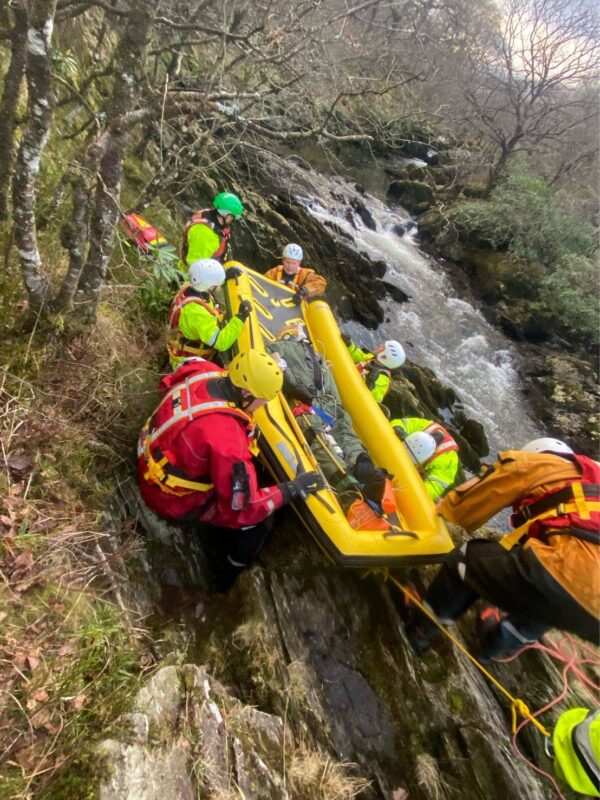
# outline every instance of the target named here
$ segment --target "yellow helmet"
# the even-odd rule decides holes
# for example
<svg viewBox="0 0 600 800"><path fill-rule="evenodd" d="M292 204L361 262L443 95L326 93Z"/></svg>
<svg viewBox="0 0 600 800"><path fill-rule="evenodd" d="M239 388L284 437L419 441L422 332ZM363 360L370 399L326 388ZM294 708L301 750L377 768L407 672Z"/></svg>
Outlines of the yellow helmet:
<svg viewBox="0 0 600 800"><path fill-rule="evenodd" d="M255 398L264 399L268 401L274 399L283 386L283 374L281 368L269 354L255 349L250 349L235 356L229 366L229 376L232 384L239 388L248 390Z"/></svg>

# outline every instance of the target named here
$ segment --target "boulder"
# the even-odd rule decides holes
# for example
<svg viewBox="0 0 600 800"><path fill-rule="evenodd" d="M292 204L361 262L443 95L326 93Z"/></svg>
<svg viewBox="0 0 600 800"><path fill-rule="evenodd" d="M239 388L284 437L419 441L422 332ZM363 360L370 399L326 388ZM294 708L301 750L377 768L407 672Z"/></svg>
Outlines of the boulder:
<svg viewBox="0 0 600 800"><path fill-rule="evenodd" d="M460 435L464 438L479 457L483 458L489 455L489 444L482 424L475 420L471 419L467 419L460 429Z"/></svg>
<svg viewBox="0 0 600 800"><path fill-rule="evenodd" d="M414 213L421 213L425 211L434 204L434 196L431 187L423 181L415 180L398 180L390 182L387 192L388 196L395 200Z"/></svg>

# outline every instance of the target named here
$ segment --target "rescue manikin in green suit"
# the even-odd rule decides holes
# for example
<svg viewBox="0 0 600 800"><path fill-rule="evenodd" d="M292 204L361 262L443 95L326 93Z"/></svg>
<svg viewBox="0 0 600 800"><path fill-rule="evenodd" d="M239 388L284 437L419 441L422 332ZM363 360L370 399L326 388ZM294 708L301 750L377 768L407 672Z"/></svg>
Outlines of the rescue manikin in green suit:
<svg viewBox="0 0 600 800"><path fill-rule="evenodd" d="M284 371L283 393L289 399L297 401L300 405L296 410L296 418L327 480L335 490L343 507L347 508L359 495L359 485L367 498L380 503L385 487L385 474L383 470L376 468L353 430L350 418L344 409L331 371L320 354L315 351L301 329L286 329L277 341L266 345L268 351L278 355Z"/></svg>

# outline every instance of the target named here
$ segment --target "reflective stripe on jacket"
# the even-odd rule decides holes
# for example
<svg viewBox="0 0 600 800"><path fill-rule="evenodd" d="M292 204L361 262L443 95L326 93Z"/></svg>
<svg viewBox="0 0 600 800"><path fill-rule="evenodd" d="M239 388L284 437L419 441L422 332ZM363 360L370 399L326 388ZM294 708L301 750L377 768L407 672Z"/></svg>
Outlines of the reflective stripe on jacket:
<svg viewBox="0 0 600 800"><path fill-rule="evenodd" d="M449 491L455 482L459 467L458 445L445 428L439 424L430 420L422 418L411 417L394 419L390 423L393 429L401 427L406 435L422 431L432 434L438 430L444 435L444 439L429 460L423 466L425 488L432 500L436 501Z"/></svg>
<svg viewBox="0 0 600 800"><path fill-rule="evenodd" d="M231 403L214 397L208 391L208 383L226 378L226 371L211 362L191 358L162 380L163 398L141 433L138 446L138 478L143 499L160 516L173 519L192 518L229 528L241 528L257 524L283 504L283 495L278 487L259 488L250 450L251 418ZM232 508L234 470L242 463L248 480L247 504L239 510Z"/></svg>
<svg viewBox="0 0 600 800"><path fill-rule="evenodd" d="M570 787L577 792L589 796L600 797L600 710L592 712L586 708L571 708L561 714L555 725L552 738L557 774L560 778L565 780Z"/></svg>

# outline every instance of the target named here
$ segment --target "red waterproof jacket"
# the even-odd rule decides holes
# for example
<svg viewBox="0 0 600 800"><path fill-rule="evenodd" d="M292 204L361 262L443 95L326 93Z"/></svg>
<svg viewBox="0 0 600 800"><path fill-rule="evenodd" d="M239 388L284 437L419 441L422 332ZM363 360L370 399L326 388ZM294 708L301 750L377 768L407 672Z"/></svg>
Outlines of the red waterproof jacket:
<svg viewBox="0 0 600 800"><path fill-rule="evenodd" d="M237 529L257 524L283 505L283 494L277 486L259 488L250 450L251 420L246 414L225 401L215 399L207 390L207 381L226 376L226 371L211 362L195 359L183 362L177 370L163 379L161 389L165 394L160 404L141 432L138 448L138 478L142 496L147 505L162 517L174 519L193 518L219 526ZM241 463L244 467L247 478L246 501L242 509L232 510L234 466Z"/></svg>

